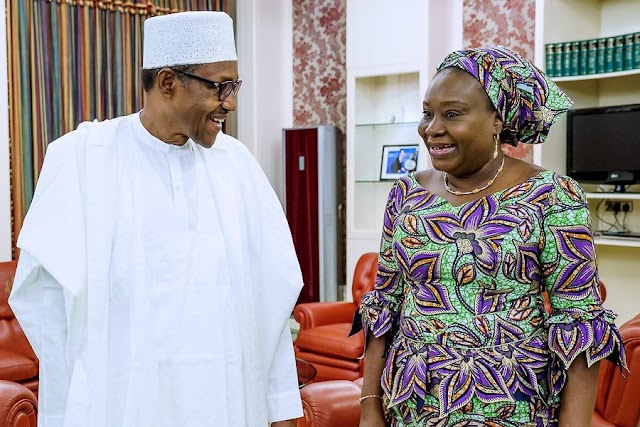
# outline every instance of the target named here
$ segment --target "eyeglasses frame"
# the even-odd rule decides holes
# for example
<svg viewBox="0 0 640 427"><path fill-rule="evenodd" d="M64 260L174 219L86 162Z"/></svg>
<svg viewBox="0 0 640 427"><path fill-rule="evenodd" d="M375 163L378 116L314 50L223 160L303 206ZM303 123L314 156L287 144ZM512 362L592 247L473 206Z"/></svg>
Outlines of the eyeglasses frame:
<svg viewBox="0 0 640 427"><path fill-rule="evenodd" d="M214 87L218 90L218 100L222 102L226 100L232 95L237 96L242 84L242 80L239 79L235 81L230 80L222 82L216 82L194 74L187 72L171 68L171 70L177 73L199 81L207 84ZM227 96L223 98L223 92L221 89L224 84L232 84L232 89Z"/></svg>

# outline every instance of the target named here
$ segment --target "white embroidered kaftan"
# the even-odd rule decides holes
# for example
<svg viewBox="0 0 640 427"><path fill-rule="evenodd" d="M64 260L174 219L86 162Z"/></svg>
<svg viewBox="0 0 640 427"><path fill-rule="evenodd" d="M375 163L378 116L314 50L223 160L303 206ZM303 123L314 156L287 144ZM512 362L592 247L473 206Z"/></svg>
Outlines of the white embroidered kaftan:
<svg viewBox="0 0 640 427"><path fill-rule="evenodd" d="M40 359L39 427L143 427L266 426L270 422L302 416L288 318L303 284L287 225L278 201L256 161L239 141L220 133L212 149L205 149L190 141L181 147L166 144L147 133L136 114L100 123L86 123L49 146L36 192L17 244L22 249L10 304Z"/></svg>

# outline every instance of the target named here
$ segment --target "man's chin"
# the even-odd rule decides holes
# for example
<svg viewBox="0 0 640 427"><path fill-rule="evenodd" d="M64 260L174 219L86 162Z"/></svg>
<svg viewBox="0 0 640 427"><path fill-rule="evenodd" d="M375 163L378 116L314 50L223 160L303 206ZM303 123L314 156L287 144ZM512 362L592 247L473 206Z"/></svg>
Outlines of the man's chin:
<svg viewBox="0 0 640 427"><path fill-rule="evenodd" d="M217 134L212 138L205 140L197 139L193 139L195 143L207 149L212 147L215 143L217 135Z"/></svg>

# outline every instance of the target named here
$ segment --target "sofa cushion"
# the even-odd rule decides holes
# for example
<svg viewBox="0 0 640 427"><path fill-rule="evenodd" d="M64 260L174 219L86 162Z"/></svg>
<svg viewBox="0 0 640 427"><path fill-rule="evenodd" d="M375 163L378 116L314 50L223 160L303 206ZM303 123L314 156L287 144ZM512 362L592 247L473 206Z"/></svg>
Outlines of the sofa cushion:
<svg viewBox="0 0 640 427"><path fill-rule="evenodd" d="M302 350L312 350L316 353L334 357L353 360L362 356L364 349L364 335L360 333L350 337L348 336L351 329L351 323L339 323L302 330L298 333L296 340L295 345Z"/></svg>
<svg viewBox="0 0 640 427"><path fill-rule="evenodd" d="M356 359L345 359L332 356L323 355L316 352L309 352L302 349L298 348L296 352L296 357L313 364L318 369L319 365L323 365L342 370L350 371L350 374L353 372L359 372L360 368L360 360ZM332 379L348 379L341 376ZM314 381L318 381L315 377ZM352 379L358 378L356 376Z"/></svg>
<svg viewBox="0 0 640 427"><path fill-rule="evenodd" d="M33 378L38 375L38 366L36 362L28 358L6 350L0 350L0 379L5 380L19 382Z"/></svg>

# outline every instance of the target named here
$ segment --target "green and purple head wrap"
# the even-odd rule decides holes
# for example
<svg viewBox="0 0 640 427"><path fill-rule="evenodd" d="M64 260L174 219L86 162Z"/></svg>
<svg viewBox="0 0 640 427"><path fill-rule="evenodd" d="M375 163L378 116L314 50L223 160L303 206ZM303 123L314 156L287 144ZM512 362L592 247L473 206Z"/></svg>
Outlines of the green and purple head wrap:
<svg viewBox="0 0 640 427"><path fill-rule="evenodd" d="M457 67L469 73L480 82L503 122L502 140L515 146L519 142L530 144L542 143L548 134L551 126L561 114L565 113L573 104L570 98L545 74L521 56L502 46L475 48L455 51L448 55L438 67L438 71L450 67Z"/></svg>

